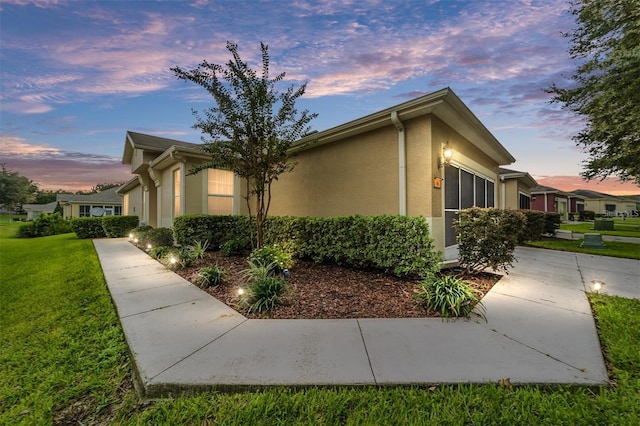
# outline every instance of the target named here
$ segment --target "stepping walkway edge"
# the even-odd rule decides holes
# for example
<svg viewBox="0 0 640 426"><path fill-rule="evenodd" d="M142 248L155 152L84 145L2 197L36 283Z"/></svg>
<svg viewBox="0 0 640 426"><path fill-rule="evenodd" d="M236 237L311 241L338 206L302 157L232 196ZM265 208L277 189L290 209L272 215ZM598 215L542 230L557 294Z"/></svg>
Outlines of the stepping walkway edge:
<svg viewBox="0 0 640 426"><path fill-rule="evenodd" d="M154 399L212 390L233 391L278 386L294 387L427 386L440 384L493 383L508 378L513 385L550 385L603 386L609 382L594 321L585 291L581 268L583 262L593 269L597 267L592 258L577 259L574 254L517 248L518 264L482 299L486 309L486 321L475 314L472 319L445 321L436 318L305 320L249 319L170 271L124 239L95 239L94 243L111 297L120 320L131 356L137 391L143 399Z"/></svg>

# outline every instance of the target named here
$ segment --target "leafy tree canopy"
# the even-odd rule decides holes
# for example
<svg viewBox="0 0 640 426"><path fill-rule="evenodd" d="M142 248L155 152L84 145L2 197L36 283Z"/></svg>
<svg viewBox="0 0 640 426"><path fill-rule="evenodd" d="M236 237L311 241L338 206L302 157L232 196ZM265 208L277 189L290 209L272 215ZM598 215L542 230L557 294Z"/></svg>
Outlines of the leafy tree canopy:
<svg viewBox="0 0 640 426"><path fill-rule="evenodd" d="M21 207L21 205L32 201L38 188L32 181L16 172L10 171L5 168L5 164L2 164L0 174L0 206L5 209L12 211Z"/></svg>
<svg viewBox="0 0 640 426"><path fill-rule="evenodd" d="M191 170L191 174L209 168L218 168L232 171L247 182L247 205L251 214L251 201L255 201L256 247L262 246L262 225L268 213L271 196L270 190L272 182L281 174L292 170L294 165L288 161L293 143L310 131L309 122L318 115L312 114L307 110L298 113L295 103L306 91L306 83L298 87L291 86L281 93L276 86L285 78L285 72L270 78L268 46L261 42L262 68L260 74L240 58L237 45L227 42L227 48L233 57L225 65L211 64L204 60L196 69L184 70L179 67L170 68L178 79L192 82L206 89L216 104L201 114L193 110L197 122L193 127L203 133L203 151L211 155L211 161Z"/></svg>
<svg viewBox="0 0 640 426"><path fill-rule="evenodd" d="M570 55L578 64L572 76L570 87L551 86L549 92L554 94L553 102L561 103L565 107L586 119L586 126L573 138L576 143L585 147L589 155L582 174L586 179L603 178L614 175L624 180L633 180L640 185L640 5L637 0L574 0L571 4L571 11L575 18L577 26L572 33L564 34L571 39Z"/></svg>

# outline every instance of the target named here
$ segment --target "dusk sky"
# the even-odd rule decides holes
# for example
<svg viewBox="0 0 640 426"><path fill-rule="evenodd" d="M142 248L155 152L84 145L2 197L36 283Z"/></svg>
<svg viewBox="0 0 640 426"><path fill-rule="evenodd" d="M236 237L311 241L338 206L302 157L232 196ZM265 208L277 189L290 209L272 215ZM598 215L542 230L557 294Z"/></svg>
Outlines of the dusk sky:
<svg viewBox="0 0 640 426"><path fill-rule="evenodd" d="M615 179L586 183L578 176L586 156L570 139L583 126L579 119L549 102L551 96L543 91L554 82L562 85L575 67L567 52L569 44L561 32L570 32L575 25L566 0L457 1L453 0L393 1L207 1L116 1L0 0L0 155L5 167L30 178L42 189L87 189L99 183L125 182L131 178L129 167L120 164L127 130L200 143L200 134L191 127L195 121L190 109L203 110L213 103L202 87L176 79L170 67L193 68L203 60L215 63L228 62L227 40L238 44L241 57L260 69L260 40L269 46L272 75L285 71L287 84L308 83L307 92L297 105L318 114L311 127L320 131L449 86L518 161L506 168L529 172L541 184L568 191L582 187L613 194L639 194L640 188L630 183L620 184Z"/></svg>

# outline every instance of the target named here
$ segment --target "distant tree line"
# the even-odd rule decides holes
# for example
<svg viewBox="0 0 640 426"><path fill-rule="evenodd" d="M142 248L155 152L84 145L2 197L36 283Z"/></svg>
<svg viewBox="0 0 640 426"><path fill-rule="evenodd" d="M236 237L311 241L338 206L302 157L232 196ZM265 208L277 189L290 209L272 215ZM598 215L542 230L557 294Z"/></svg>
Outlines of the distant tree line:
<svg viewBox="0 0 640 426"><path fill-rule="evenodd" d="M0 209L7 211L19 213L22 211L22 205L31 203L36 204L47 204L56 201L58 194L66 194L87 195L101 192L122 185L122 183L98 183L89 190L79 191L73 192L60 189L54 191L50 190L42 190L38 188L38 185L26 177L15 171L8 170L2 162L0 174Z"/></svg>

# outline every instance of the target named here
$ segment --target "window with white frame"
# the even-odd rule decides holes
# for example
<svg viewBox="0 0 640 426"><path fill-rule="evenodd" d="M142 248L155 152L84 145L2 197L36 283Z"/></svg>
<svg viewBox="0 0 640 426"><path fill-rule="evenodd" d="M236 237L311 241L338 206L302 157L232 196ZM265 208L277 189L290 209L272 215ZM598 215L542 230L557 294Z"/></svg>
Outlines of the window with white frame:
<svg viewBox="0 0 640 426"><path fill-rule="evenodd" d="M217 215L229 215L233 213L234 176L233 172L224 170L214 169L208 169L207 184L207 210L208 214Z"/></svg>
<svg viewBox="0 0 640 426"><path fill-rule="evenodd" d="M182 212L181 211L181 170L176 168L173 172L173 216L175 217L179 216Z"/></svg>

